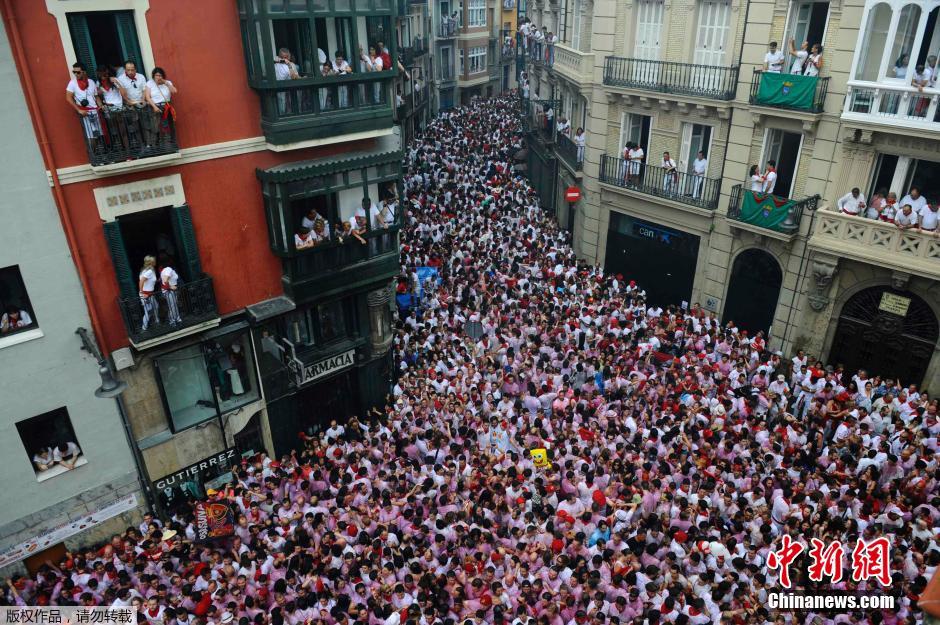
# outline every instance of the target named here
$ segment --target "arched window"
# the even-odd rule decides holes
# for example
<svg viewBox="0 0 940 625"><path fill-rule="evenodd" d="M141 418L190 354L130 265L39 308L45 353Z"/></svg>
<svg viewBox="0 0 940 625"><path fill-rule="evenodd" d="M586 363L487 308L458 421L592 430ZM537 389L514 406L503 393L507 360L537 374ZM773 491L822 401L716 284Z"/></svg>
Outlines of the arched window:
<svg viewBox="0 0 940 625"><path fill-rule="evenodd" d="M889 5L885 3L879 3L870 9L864 36L859 47L859 56L854 79L863 81L876 82L879 76L880 67L887 41L892 15L892 11Z"/></svg>
<svg viewBox="0 0 940 625"><path fill-rule="evenodd" d="M909 79L913 71L909 66L911 65L911 54L918 32L921 16L921 10L919 6L914 4L908 4L901 9L889 60L891 65L886 69L886 78L892 78Z"/></svg>

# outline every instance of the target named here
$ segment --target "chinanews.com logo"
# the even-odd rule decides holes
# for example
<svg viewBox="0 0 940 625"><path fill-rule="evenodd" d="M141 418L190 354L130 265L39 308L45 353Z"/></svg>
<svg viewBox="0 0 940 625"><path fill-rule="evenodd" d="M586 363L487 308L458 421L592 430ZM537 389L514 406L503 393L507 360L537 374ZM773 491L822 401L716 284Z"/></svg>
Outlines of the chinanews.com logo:
<svg viewBox="0 0 940 625"><path fill-rule="evenodd" d="M809 550L803 543L795 541L787 534L780 539L780 548L769 553L767 559L767 570L778 572L779 583L785 591L769 593L768 598L768 608L779 611L820 610L847 612L858 610L895 610L895 597L882 591L891 585L890 559L890 542L884 537L868 540L859 537L850 553L850 571L848 575L844 569L847 554L846 547L838 540L828 544L816 538L811 538ZM871 589L864 592L855 592L837 588L844 581L850 580L854 585L863 584ZM798 590L791 576L791 564L806 577ZM819 587L825 582L830 588Z"/></svg>

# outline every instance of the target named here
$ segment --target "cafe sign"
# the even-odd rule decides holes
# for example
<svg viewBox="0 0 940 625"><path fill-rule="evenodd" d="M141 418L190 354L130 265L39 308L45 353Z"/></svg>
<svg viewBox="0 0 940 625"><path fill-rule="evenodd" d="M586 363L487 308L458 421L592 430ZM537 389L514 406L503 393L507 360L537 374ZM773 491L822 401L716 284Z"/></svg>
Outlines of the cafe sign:
<svg viewBox="0 0 940 625"><path fill-rule="evenodd" d="M297 379L297 385L300 386L304 385L331 374L353 366L355 362L355 348L347 351L321 360L310 364L304 364L300 361L295 359L289 363L289 367L294 373Z"/></svg>
<svg viewBox="0 0 940 625"><path fill-rule="evenodd" d="M907 315L911 299L888 292L883 292L879 306L879 310L903 317Z"/></svg>

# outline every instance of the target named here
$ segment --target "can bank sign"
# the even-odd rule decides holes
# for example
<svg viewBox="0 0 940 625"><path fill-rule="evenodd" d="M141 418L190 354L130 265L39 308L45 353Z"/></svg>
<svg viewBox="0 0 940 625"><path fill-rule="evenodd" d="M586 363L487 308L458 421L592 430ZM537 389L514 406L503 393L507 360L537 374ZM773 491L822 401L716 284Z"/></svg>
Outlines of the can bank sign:
<svg viewBox="0 0 940 625"><path fill-rule="evenodd" d="M304 385L337 371L353 366L355 359L355 348L339 354L307 365L304 365L299 359L292 359L288 364L289 369L291 369L296 377L298 386Z"/></svg>

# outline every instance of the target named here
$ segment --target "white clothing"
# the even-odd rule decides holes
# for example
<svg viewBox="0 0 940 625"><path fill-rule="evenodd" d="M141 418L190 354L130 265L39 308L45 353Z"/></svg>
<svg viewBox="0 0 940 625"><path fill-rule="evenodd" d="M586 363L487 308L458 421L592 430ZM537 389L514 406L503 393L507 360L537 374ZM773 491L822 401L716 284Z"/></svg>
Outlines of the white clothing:
<svg viewBox="0 0 940 625"><path fill-rule="evenodd" d="M906 205L910 205L912 208L914 213L919 213L927 204L927 200L922 194L916 199L912 198L910 194L906 194L897 205L901 208Z"/></svg>
<svg viewBox="0 0 940 625"><path fill-rule="evenodd" d="M798 50L794 56L793 54L793 60L791 64L790 73L800 75L804 73L804 65L810 54L804 50Z"/></svg>
<svg viewBox="0 0 940 625"><path fill-rule="evenodd" d="M763 187L763 193L773 193L777 179L777 175L775 171L771 170L766 174Z"/></svg>
<svg viewBox="0 0 940 625"><path fill-rule="evenodd" d="M938 225L938 221L940 221L940 210L931 210L930 206L925 206L918 214L920 227L923 229L932 231L937 229Z"/></svg>
<svg viewBox="0 0 940 625"><path fill-rule="evenodd" d="M74 442L67 442L66 444L67 448L65 453L60 452L59 448L57 447L53 449L53 461L60 462L65 458L69 458L70 460L74 460L76 456L82 452Z"/></svg>
<svg viewBox="0 0 940 625"><path fill-rule="evenodd" d="M917 225L918 221L918 214L913 211L908 215L903 211L898 211L895 217L895 223L899 226L913 226Z"/></svg>
<svg viewBox="0 0 940 625"><path fill-rule="evenodd" d="M762 192L763 188L763 179L760 174L756 174L751 176L751 192Z"/></svg>
<svg viewBox="0 0 940 625"><path fill-rule="evenodd" d="M168 80L163 84L158 84L153 80L149 80L146 84L147 88L149 91L152 102L157 105L171 102L171 95L170 86L172 86L172 82Z"/></svg>
<svg viewBox="0 0 940 625"><path fill-rule="evenodd" d="M297 72L297 66L293 63L291 61L278 58L275 62L275 76L276 80L290 80L292 72Z"/></svg>
<svg viewBox="0 0 940 625"><path fill-rule="evenodd" d="M0 317L0 329L7 331L27 327L32 324L32 320L27 311L20 309L19 312L19 317L15 324L11 321L7 313L3 313Z"/></svg>
<svg viewBox="0 0 940 625"><path fill-rule="evenodd" d="M148 268L140 272L139 276L139 280L143 280L143 288L141 289L141 293L151 294L155 289L157 278L155 271L151 268Z"/></svg>
<svg viewBox="0 0 940 625"><path fill-rule="evenodd" d="M161 269L160 278L161 286L163 290L175 290L178 284L179 277L177 273L173 268L168 266Z"/></svg>
<svg viewBox="0 0 940 625"><path fill-rule="evenodd" d="M97 104L96 95L98 92L98 83L89 77L87 86L83 91L79 86L77 80L73 78L68 84L67 91L72 94L76 105L85 107L91 109L97 109ZM81 104L84 99L86 104Z"/></svg>
<svg viewBox="0 0 940 625"><path fill-rule="evenodd" d="M696 158L692 164L692 173L699 176L703 176L707 173L708 162L707 158L701 159Z"/></svg>
<svg viewBox="0 0 940 625"><path fill-rule="evenodd" d="M144 88L147 81L142 75L138 74L132 79L125 73L118 77L117 79L121 87L124 89L126 98L130 103L144 103Z"/></svg>
<svg viewBox="0 0 940 625"><path fill-rule="evenodd" d="M841 212L853 215L860 215L866 204L865 196L860 193L857 198L850 192L840 198L837 202L837 206Z"/></svg>
<svg viewBox="0 0 940 625"><path fill-rule="evenodd" d="M784 58L784 52L777 50L773 52L767 51L764 61L767 67L767 72L781 73L783 68Z"/></svg>
<svg viewBox="0 0 940 625"><path fill-rule="evenodd" d="M819 76L819 70L818 65L821 59L821 54L813 54L809 56L809 61L806 65L804 72L804 76Z"/></svg>
<svg viewBox="0 0 940 625"><path fill-rule="evenodd" d="M118 87L112 84L107 90L102 86L100 90L104 104L116 108L122 108L124 103L123 98Z"/></svg>

